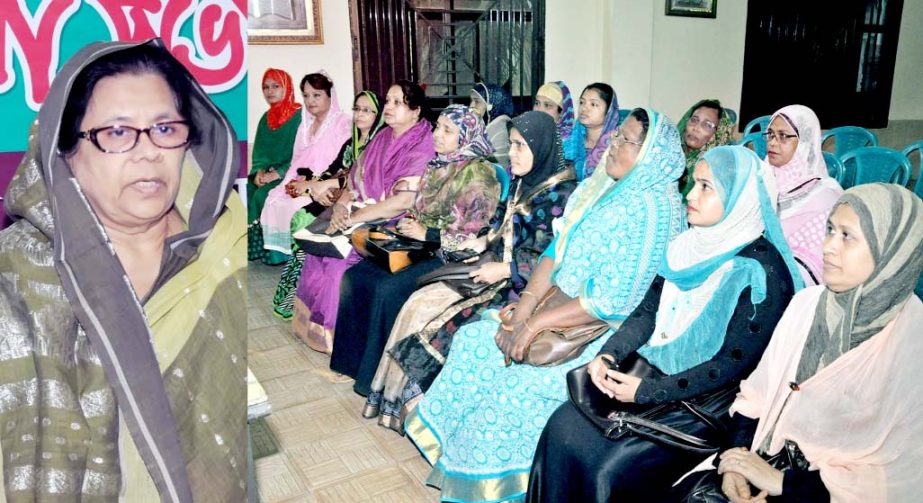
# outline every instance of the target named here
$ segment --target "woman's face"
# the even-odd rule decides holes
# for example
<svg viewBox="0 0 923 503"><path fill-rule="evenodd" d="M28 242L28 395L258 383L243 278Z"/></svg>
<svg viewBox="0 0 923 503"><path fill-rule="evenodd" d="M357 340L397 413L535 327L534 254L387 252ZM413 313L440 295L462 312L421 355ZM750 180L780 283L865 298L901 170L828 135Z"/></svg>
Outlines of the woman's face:
<svg viewBox="0 0 923 503"><path fill-rule="evenodd" d="M434 148L437 154L446 155L450 154L458 150L460 141L460 130L458 126L454 124L451 120L444 115L440 115L437 121L436 127L433 131L433 138Z"/></svg>
<svg viewBox="0 0 923 503"><path fill-rule="evenodd" d="M624 123L620 125L617 131L613 132L606 164L606 173L615 180L619 180L628 175L634 166L644 139L642 135L642 124L634 117L630 116Z"/></svg>
<svg viewBox="0 0 923 503"><path fill-rule="evenodd" d="M285 90L281 84L270 78L268 78L263 81L262 89L264 97L268 104L272 105L278 103L284 98Z"/></svg>
<svg viewBox="0 0 923 503"><path fill-rule="evenodd" d="M772 166L779 167L783 166L791 161L797 148L799 141L793 128L781 117L777 116L770 124L767 130L770 133L767 139L767 160Z"/></svg>
<svg viewBox="0 0 923 503"><path fill-rule="evenodd" d="M325 115L329 111L331 104L331 97L322 89L314 89L309 82L306 82L302 91L303 100L307 111L316 117Z"/></svg>
<svg viewBox="0 0 923 503"><path fill-rule="evenodd" d="M608 107L606 103L600 95L598 91L594 89L586 89L580 97L579 112L579 122L588 128L601 127L604 123Z"/></svg>
<svg viewBox="0 0 923 503"><path fill-rule="evenodd" d="M376 114L373 102L365 95L363 94L355 101L354 108L354 122L357 128L365 134L369 133L374 125Z"/></svg>
<svg viewBox="0 0 923 503"><path fill-rule="evenodd" d="M385 123L391 127L398 130L408 128L418 121L421 109L411 110L404 100L403 92L400 86L395 85L390 88L386 96L383 112Z"/></svg>
<svg viewBox="0 0 923 503"><path fill-rule="evenodd" d="M872 274L875 266L869 245L861 229L859 217L849 205L840 204L828 219L826 236L823 246L823 281L829 289L838 293L852 289L867 281Z"/></svg>
<svg viewBox="0 0 923 503"><path fill-rule="evenodd" d="M533 108L534 111L540 111L546 113L553 118L556 124L560 121L562 112L561 107L556 103L544 96L536 96Z"/></svg>
<svg viewBox="0 0 923 503"><path fill-rule="evenodd" d="M153 144L147 134L141 133L135 148L123 153L104 153L88 140L79 141L76 150L67 160L73 173L95 212L106 227L129 230L155 223L173 207L179 187L182 162L186 148L163 149ZM80 126L81 131L118 125L144 129L155 124L185 119L179 113L172 91L164 78L156 73L119 74L103 78L95 86ZM117 131L100 132L98 136L124 134Z"/></svg>
<svg viewBox="0 0 923 503"><path fill-rule="evenodd" d="M528 144L520 133L516 128L511 128L509 137L510 147L509 154L512 174L518 177L526 176L533 168L534 158L533 154Z"/></svg>
<svg viewBox="0 0 923 503"><path fill-rule="evenodd" d="M479 117L483 117L487 111L488 105L486 101L477 93L474 91L470 91L470 102L469 106Z"/></svg>
<svg viewBox="0 0 923 503"><path fill-rule="evenodd" d="M718 111L713 108L703 106L696 109L687 121L684 133L684 142L689 150L696 150L701 148L714 137L719 120Z"/></svg>
<svg viewBox="0 0 923 503"><path fill-rule="evenodd" d="M720 221L724 215L724 207L717 191L710 167L705 160L700 160L695 166L693 174L694 186L687 196L687 219L689 224L701 227L708 227L714 225Z"/></svg>

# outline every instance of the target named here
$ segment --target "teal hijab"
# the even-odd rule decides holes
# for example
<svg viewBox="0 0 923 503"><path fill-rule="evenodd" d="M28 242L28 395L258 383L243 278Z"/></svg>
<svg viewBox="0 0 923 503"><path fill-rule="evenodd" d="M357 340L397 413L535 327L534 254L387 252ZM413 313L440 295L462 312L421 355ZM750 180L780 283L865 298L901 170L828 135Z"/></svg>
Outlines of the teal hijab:
<svg viewBox="0 0 923 503"><path fill-rule="evenodd" d="M663 345L646 344L638 352L667 375L681 372L711 359L720 349L739 297L745 288L750 287L750 300L754 306L762 303L766 296L766 271L756 259L737 256L740 251L762 235L773 244L782 256L797 291L804 287L790 248L784 238L780 222L775 212L774 181L768 172L764 173L757 156L748 149L736 146L719 146L705 153L703 157L711 169L716 190L725 210L720 222L708 227L692 227L676 238L669 247L659 275L685 293L702 288L702 295L712 295L701 312L682 334ZM728 263L716 288L709 291L703 287L707 279Z"/></svg>

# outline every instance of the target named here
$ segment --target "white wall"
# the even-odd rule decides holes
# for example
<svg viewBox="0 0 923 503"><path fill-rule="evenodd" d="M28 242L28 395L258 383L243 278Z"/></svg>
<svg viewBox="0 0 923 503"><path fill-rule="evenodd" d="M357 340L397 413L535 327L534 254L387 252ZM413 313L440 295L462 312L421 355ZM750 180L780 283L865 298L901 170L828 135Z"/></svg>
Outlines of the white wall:
<svg viewBox="0 0 923 503"><path fill-rule="evenodd" d="M923 120L923 28L923 2L907 0L903 4L903 8L893 86L891 99L890 120Z"/></svg>
<svg viewBox="0 0 923 503"><path fill-rule="evenodd" d="M354 93L353 76L352 46L350 36L349 6L347 0L322 0L321 8L324 43L320 45L249 45L248 54L249 77L248 82L248 141L252 143L259 120L268 108L261 91L261 79L266 68L271 67L282 69L288 72L292 77L296 88L304 75L324 68L332 77L338 93L340 106L345 110L351 108ZM296 90L296 101L301 102L300 90Z"/></svg>

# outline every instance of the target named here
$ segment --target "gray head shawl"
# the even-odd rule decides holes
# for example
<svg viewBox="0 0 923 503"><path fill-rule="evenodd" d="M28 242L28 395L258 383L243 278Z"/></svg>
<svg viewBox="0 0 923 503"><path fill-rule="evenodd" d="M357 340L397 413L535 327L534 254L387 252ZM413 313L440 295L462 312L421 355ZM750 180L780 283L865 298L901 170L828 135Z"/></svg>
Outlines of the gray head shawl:
<svg viewBox="0 0 923 503"><path fill-rule="evenodd" d="M871 276L863 283L848 291L836 293L828 289L821 296L799 365L796 380L802 382L846 352L878 333L900 312L906 300L911 296L923 268L923 202L907 189L893 184L874 183L857 186L846 191L834 207L833 211L842 204L848 204L859 217L861 229L869 245L875 266Z"/></svg>

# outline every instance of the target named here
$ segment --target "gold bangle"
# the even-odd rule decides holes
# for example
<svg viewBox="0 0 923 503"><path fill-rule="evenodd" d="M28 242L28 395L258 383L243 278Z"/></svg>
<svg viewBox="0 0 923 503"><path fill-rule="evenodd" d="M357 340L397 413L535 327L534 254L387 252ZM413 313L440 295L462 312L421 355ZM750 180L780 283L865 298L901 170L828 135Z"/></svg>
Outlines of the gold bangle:
<svg viewBox="0 0 923 503"><path fill-rule="evenodd" d="M534 329L528 324L528 320L526 319L525 318L522 322L524 326L525 326L529 333L536 333Z"/></svg>
<svg viewBox="0 0 923 503"><path fill-rule="evenodd" d="M536 294L526 290L525 290L520 294L520 298L526 295L530 295L537 300L539 300Z"/></svg>

